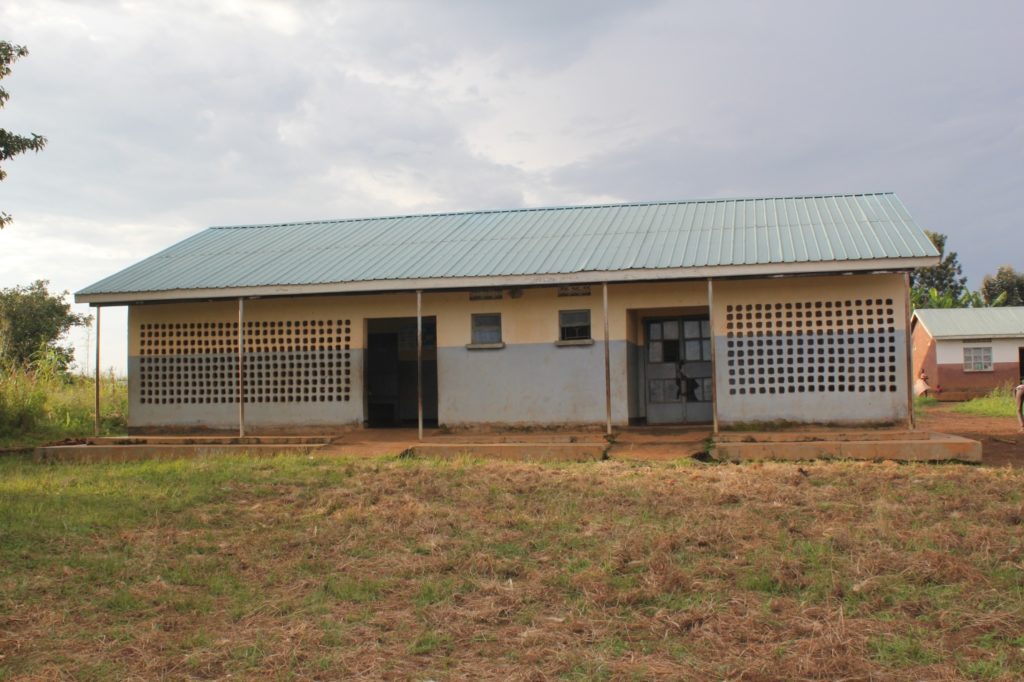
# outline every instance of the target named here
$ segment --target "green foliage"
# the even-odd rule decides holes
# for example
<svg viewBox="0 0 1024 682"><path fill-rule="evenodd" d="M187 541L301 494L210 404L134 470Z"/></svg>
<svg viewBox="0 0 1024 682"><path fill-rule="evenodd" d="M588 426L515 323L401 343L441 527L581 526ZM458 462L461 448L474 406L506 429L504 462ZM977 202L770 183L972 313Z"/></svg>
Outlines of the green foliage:
<svg viewBox="0 0 1024 682"><path fill-rule="evenodd" d="M67 293L51 294L47 288L49 283L45 280L38 280L30 285L0 289L0 367L30 366L40 362L57 366L62 371L66 371L73 358L73 348L58 343L73 326L90 325L92 317L71 312L71 305L66 301Z"/></svg>
<svg viewBox="0 0 1024 682"><path fill-rule="evenodd" d="M1016 406L1012 391L1013 385L1007 384L995 389L987 395L960 403L953 408L953 412L992 417L1014 417L1016 413Z"/></svg>
<svg viewBox="0 0 1024 682"><path fill-rule="evenodd" d="M15 367L0 373L0 447L27 447L46 442L92 435L94 428L94 398L95 384L92 378L67 375L56 363L40 363L35 367ZM101 432L105 434L122 434L126 427L127 403L127 386L125 380L117 378L112 373L101 379Z"/></svg>
<svg viewBox="0 0 1024 682"><path fill-rule="evenodd" d="M986 275L982 282L981 293L987 305L1002 305L1019 306L1024 305L1024 273L1017 273L1013 267L1005 265L998 268L996 275Z"/></svg>
<svg viewBox="0 0 1024 682"><path fill-rule="evenodd" d="M37 152L44 148L47 141L45 137L32 133L30 137L22 136L0 128L0 161L5 161L30 150ZM17 59L28 55L28 50L25 46L15 45L5 41L0 41L0 81L12 72L11 66ZM4 88L0 87L0 109L4 106L9 98L9 94ZM9 215L0 211L0 230L13 219ZM0 165L0 182L6 177L6 173Z"/></svg>
<svg viewBox="0 0 1024 682"><path fill-rule="evenodd" d="M1006 299L1005 293L996 297L990 302L986 301L981 292L965 290L958 296L954 297L950 292L940 293L937 289L933 288L926 290L911 288L911 302L914 309L926 308L970 308L1005 305Z"/></svg>
<svg viewBox="0 0 1024 682"><path fill-rule="evenodd" d="M967 280L962 274L962 268L958 260L958 254L953 251L945 253L947 235L926 230L925 233L940 253L940 263L936 266L916 269L911 273L910 280L911 290L926 293L933 289L937 291L938 296L944 298L948 295L954 301L959 300L967 290L966 284Z"/></svg>
<svg viewBox="0 0 1024 682"><path fill-rule="evenodd" d="M970 291L966 285L967 279L962 274L962 269L956 252L945 253L947 236L939 233L924 231L940 253L940 262L937 266L917 269L910 274L911 304L915 309L932 308L965 308L1024 304L1024 275L1019 275L1009 266L1000 267L996 277L986 276L980 291Z"/></svg>

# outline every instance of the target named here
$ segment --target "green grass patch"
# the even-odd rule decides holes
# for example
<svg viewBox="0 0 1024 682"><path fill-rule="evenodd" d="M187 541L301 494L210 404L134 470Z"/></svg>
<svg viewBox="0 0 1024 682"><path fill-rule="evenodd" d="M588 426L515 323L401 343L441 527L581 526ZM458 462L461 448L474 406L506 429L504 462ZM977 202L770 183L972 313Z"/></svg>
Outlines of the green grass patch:
<svg viewBox="0 0 1024 682"><path fill-rule="evenodd" d="M432 653L439 649L450 647L452 642L450 635L431 630L421 633L409 646L409 653L418 656Z"/></svg>
<svg viewBox="0 0 1024 682"><path fill-rule="evenodd" d="M892 635L873 638L867 643L872 658L885 666L901 668L932 664L941 660L941 656L925 644L921 633L916 631L903 635Z"/></svg>
<svg viewBox="0 0 1024 682"><path fill-rule="evenodd" d="M959 403L953 407L952 411L963 414L991 417L1014 417L1016 413L1016 407L1014 398L1012 394L1012 386L1006 385L994 390L987 395Z"/></svg>
<svg viewBox="0 0 1024 682"><path fill-rule="evenodd" d="M81 679L175 677L284 679L386 677L497 679L535 668L549 679L668 679L801 678L813 663L838 677L927 678L936 664L969 679L1020 679L1024 674L1019 624L1024 623L1024 570L1020 569L1019 506L1024 471L914 464L894 467L853 462L692 466L606 462L552 466L512 462L228 456L119 464L40 464L23 455L0 458L0 629L16 646L0 652L3 677ZM839 627L837 617L873 639L858 662L798 651L794 642Z"/></svg>
<svg viewBox="0 0 1024 682"><path fill-rule="evenodd" d="M325 594L336 600L357 603L363 603L372 602L380 599L384 589L384 583L378 580L353 578L348 576L332 576L326 580L322 588Z"/></svg>

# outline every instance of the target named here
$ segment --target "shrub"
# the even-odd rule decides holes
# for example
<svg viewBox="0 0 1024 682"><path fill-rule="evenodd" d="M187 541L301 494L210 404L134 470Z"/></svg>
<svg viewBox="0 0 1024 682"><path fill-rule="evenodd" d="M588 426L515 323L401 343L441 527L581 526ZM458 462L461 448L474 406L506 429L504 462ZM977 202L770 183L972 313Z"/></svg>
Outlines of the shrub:
<svg viewBox="0 0 1024 682"><path fill-rule="evenodd" d="M95 382L93 378L68 374L62 371L59 366L41 358L28 367L5 368L0 375L0 447L27 447L48 441L92 435L94 428L94 400ZM101 434L124 433L127 422L127 381L110 372L101 382Z"/></svg>

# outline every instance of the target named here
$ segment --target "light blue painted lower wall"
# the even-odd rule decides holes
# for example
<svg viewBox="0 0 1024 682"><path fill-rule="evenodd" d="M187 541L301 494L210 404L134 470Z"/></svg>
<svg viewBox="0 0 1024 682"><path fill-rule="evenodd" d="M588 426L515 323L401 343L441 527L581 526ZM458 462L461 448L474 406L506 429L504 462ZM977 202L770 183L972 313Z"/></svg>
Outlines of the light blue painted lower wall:
<svg viewBox="0 0 1024 682"><path fill-rule="evenodd" d="M544 424L605 423L605 382L603 342L597 341L593 345L560 347L552 343L511 345L498 350L472 350L462 347L439 348L438 355L439 422L448 425L473 423ZM615 340L610 346L613 423L628 424L627 343Z"/></svg>
<svg viewBox="0 0 1024 682"><path fill-rule="evenodd" d="M361 424L363 420L363 356L361 351L351 350L338 355L333 368L335 385L342 386L348 378L347 400L336 393L333 401L310 400L272 401L272 380L283 381L285 372L291 373L293 397L300 394L296 380L309 382L302 385L318 396L321 385L314 362L291 360L279 360L277 369L266 363L257 371L255 361L269 362L266 358L255 357L246 361L254 375L247 380L251 396L246 402L246 426L253 429L270 428L340 427ZM214 389L219 402L190 402L209 397L197 395L198 391L235 383L234 357L210 355L210 379L196 372L197 363L187 356L180 357L182 370L178 372L174 364L167 365L170 376L155 390L169 390L169 395L145 396L142 382L146 378L141 370L141 358L133 356L128 359L129 406L129 428L134 430L157 429L200 429L233 430L238 428L238 404L234 395L225 397L222 391ZM190 395L173 395L187 384ZM300 377L296 373L310 373Z"/></svg>
<svg viewBox="0 0 1024 682"><path fill-rule="evenodd" d="M903 421L908 418L907 358L905 333L900 331L881 334L844 334L781 337L755 336L753 347L744 340L715 337L717 404L720 425L784 420L807 423L854 423Z"/></svg>
<svg viewBox="0 0 1024 682"><path fill-rule="evenodd" d="M784 420L798 422L876 422L905 420L908 415L905 336L899 331L882 342L852 335L821 362L814 361L815 372L795 374L802 379L789 382L787 346L773 346L773 355L768 355L744 357L744 369L762 368L753 384L747 376L742 394L736 364L730 367L728 352L739 350L724 337L716 337L716 384L720 424ZM604 347L600 341L588 346L559 347L552 343L511 345L499 350L472 350L462 347L443 347L438 350L438 421L442 424L602 424L605 418ZM363 352L350 350L349 401L319 402L246 402L246 420L248 428L334 428L362 424L364 417ZM142 402L138 357L129 358L129 426L134 429L237 429L238 403ZM613 423L626 425L631 417L643 417L644 403L639 371L643 348L619 340L610 344ZM858 358L885 355L885 363L857 363Z"/></svg>

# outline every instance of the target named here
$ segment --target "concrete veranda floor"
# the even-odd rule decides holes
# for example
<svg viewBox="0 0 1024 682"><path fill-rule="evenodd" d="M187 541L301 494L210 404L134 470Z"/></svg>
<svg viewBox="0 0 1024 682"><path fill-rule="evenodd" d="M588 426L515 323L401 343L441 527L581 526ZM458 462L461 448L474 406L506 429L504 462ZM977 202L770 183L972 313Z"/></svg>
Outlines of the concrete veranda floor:
<svg viewBox="0 0 1024 682"><path fill-rule="evenodd" d="M818 427L789 431L723 432L714 437L711 426L649 426L619 428L608 438L602 429L489 429L452 431L429 427L420 439L415 428L356 429L329 435L263 435L243 437L223 435L140 436L87 439L85 443L49 446L36 449L37 459L64 461L124 461L141 459L190 457L228 453L274 454L284 452L363 457L409 455L448 457L469 456L528 461L589 461L607 459L647 461L670 461L710 453L718 459L737 461L752 459L809 460L818 458L923 461L982 461L981 445L975 440L907 428L829 429Z"/></svg>

